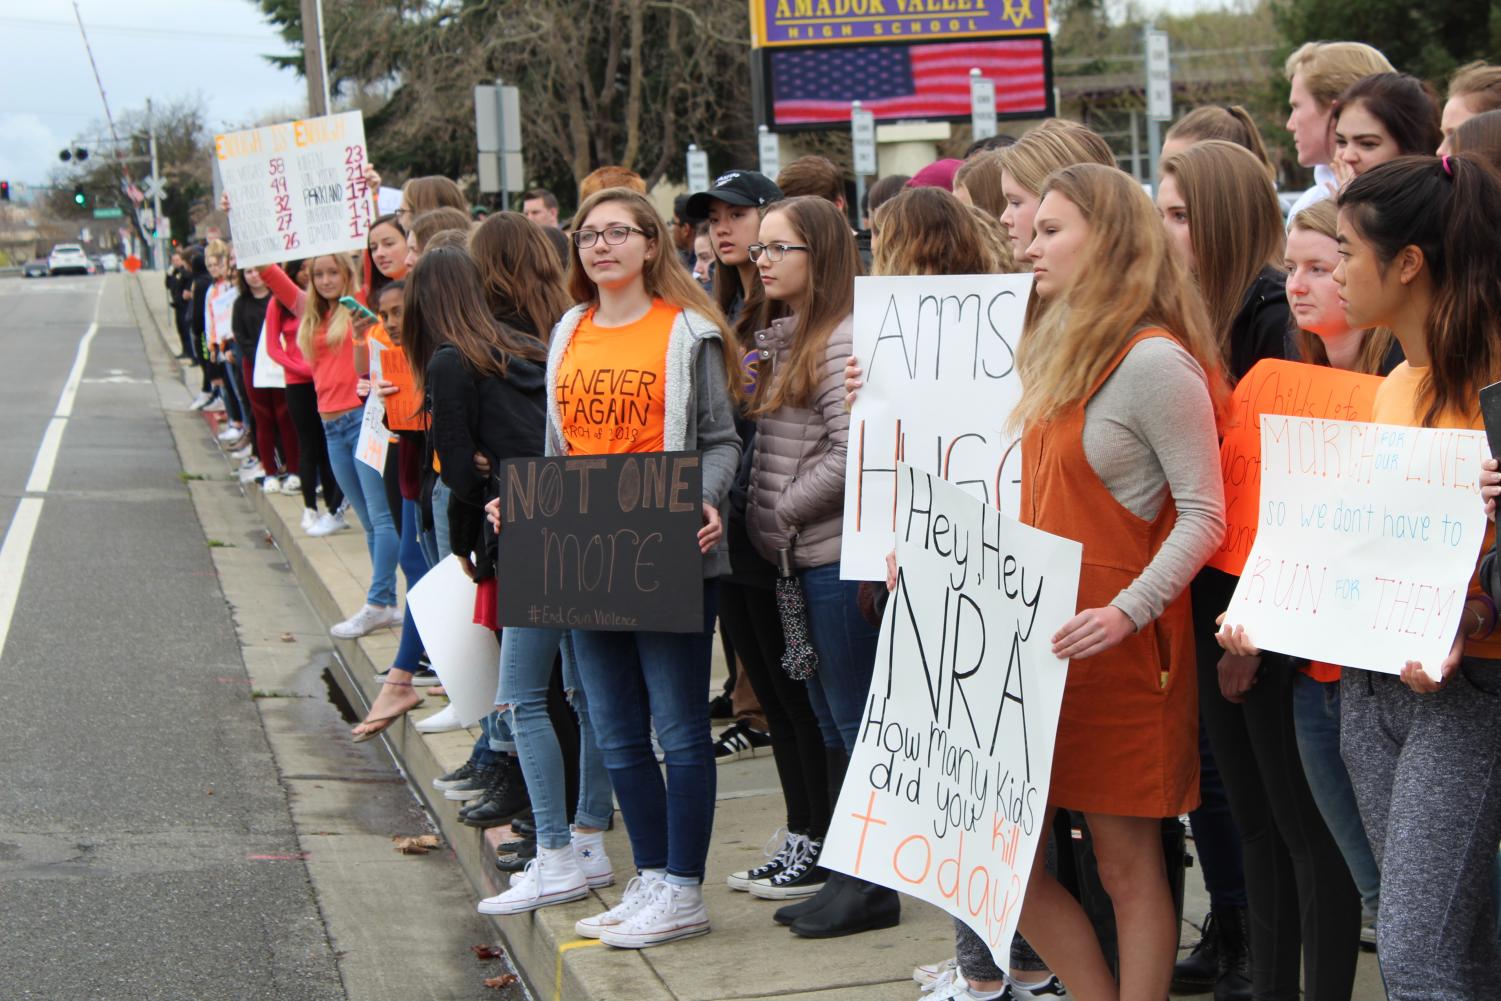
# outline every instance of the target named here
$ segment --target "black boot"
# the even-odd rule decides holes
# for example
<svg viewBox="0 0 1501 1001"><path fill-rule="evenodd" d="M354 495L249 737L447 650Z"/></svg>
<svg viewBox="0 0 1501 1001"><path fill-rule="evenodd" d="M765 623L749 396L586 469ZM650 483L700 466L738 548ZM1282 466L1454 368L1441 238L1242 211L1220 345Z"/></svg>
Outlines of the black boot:
<svg viewBox="0 0 1501 1001"><path fill-rule="evenodd" d="M1210 991L1220 977L1220 951L1219 933L1213 909L1204 919L1201 938L1188 955L1175 964L1171 990L1176 993L1198 994Z"/></svg>
<svg viewBox="0 0 1501 1001"><path fill-rule="evenodd" d="M839 889L826 906L794 921L790 929L801 938L831 938L896 926L900 919L900 896L896 891L853 877L845 876L839 883Z"/></svg>
<svg viewBox="0 0 1501 1001"><path fill-rule="evenodd" d="M524 779L517 759L508 756L506 765L501 769L498 780L478 806L473 807L462 814L461 819L467 825L483 829L505 825L529 807L530 803Z"/></svg>
<svg viewBox="0 0 1501 1001"><path fill-rule="evenodd" d="M813 914L831 902L838 894L840 884L850 878L839 872L829 869L827 878L822 888L815 894L796 903L780 907L773 915L774 921L780 925L789 926L799 919Z"/></svg>
<svg viewBox="0 0 1501 1001"><path fill-rule="evenodd" d="M1251 1001L1252 991L1247 913L1245 908L1225 908L1215 912L1215 920L1218 930L1220 947L1219 958L1219 975L1214 985L1214 1001Z"/></svg>

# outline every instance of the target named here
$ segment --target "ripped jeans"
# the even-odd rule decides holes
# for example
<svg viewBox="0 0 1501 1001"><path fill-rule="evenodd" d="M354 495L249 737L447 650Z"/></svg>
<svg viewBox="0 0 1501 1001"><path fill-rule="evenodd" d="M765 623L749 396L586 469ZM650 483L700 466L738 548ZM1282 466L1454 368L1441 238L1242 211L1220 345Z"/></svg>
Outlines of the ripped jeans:
<svg viewBox="0 0 1501 1001"><path fill-rule="evenodd" d="M577 826L605 829L614 811L611 785L594 732L584 691L579 682L570 632L556 629L507 627L501 633L500 672L495 704L503 709L497 714L510 725L535 816L538 846L549 849L568 847L570 839L563 756L548 710L548 689L555 661L561 645L564 688L580 723L579 794L575 816Z"/></svg>

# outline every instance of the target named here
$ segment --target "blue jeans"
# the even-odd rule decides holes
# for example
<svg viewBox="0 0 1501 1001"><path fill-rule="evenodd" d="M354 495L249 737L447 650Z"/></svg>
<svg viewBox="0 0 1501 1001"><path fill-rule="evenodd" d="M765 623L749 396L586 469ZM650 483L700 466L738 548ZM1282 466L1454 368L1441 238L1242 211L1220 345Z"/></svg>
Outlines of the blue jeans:
<svg viewBox="0 0 1501 1001"><path fill-rule="evenodd" d="M432 533L422 532L422 543L431 565L435 566L451 553L447 508L451 491L439 478L434 483L431 495L431 503L434 527Z"/></svg>
<svg viewBox="0 0 1501 1001"><path fill-rule="evenodd" d="M539 846L546 848L563 848L570 843L563 756L548 710L548 691L555 659L561 645L564 687L580 723L579 796L574 820L578 826L605 829L614 810L611 787L589 714L586 695L579 684L571 634L562 630L512 627L502 630L499 684L495 700L502 718L508 718L533 808Z"/></svg>
<svg viewBox="0 0 1501 1001"><path fill-rule="evenodd" d="M226 352L224 366L226 379L240 408L241 422L245 428L253 434L254 428L253 415L248 396L243 381L243 376L237 352ZM274 463L275 457L257 457L269 460Z"/></svg>
<svg viewBox="0 0 1501 1001"><path fill-rule="evenodd" d="M396 569L400 544L399 535L387 501L382 473L354 459L362 421L360 410L354 410L331 421L323 421L331 466L340 489L349 500L364 528L373 571L367 598L369 604L391 608L396 604Z"/></svg>
<svg viewBox="0 0 1501 1001"><path fill-rule="evenodd" d="M637 870L666 870L668 881L686 886L703 882L714 816L717 775L711 739L708 699L717 592L714 581L704 581L704 629L697 633L572 631L578 672L591 707L595 732L627 828ZM653 725L665 753L666 781L656 760L651 741Z"/></svg>
<svg viewBox="0 0 1501 1001"><path fill-rule="evenodd" d="M1358 807L1351 779L1340 751L1340 682L1320 682L1300 672L1293 680L1293 711L1297 745L1309 787L1316 804L1348 867L1362 901L1363 910L1369 915L1375 914L1379 906L1380 874Z"/></svg>
<svg viewBox="0 0 1501 1001"><path fill-rule="evenodd" d="M403 499L400 535L399 561L409 592L431 567L420 543L420 506L412 500ZM422 640L408 604L405 610L398 648L392 664L398 669L416 673L423 650Z"/></svg>
<svg viewBox="0 0 1501 1001"><path fill-rule="evenodd" d="M810 699L827 746L852 751L857 738L874 669L879 629L867 622L858 609L858 581L841 581L839 563L799 571L807 607L810 638L819 660L818 670L808 681Z"/></svg>

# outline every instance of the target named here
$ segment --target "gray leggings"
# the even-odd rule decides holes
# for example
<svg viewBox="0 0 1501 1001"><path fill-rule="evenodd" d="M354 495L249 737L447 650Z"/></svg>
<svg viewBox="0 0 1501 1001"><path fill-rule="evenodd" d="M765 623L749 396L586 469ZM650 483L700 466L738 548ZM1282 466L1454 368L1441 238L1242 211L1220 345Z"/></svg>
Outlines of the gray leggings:
<svg viewBox="0 0 1501 1001"><path fill-rule="evenodd" d="M1390 1001L1485 1001L1495 996L1501 976L1492 881L1501 826L1501 662L1467 658L1441 691L1427 696L1412 692L1396 676L1356 670L1344 671L1341 690L1341 747L1381 878L1378 951Z"/></svg>
<svg viewBox="0 0 1501 1001"><path fill-rule="evenodd" d="M954 919L956 956L960 973L969 981L998 981L1006 979L1007 973L996 966L991 951L982 938L958 919ZM1011 969L1021 972L1037 972L1047 970L1047 965L1018 932L1011 941L1009 962ZM1050 835L1045 850L1046 867L1050 873L1056 870L1056 843Z"/></svg>

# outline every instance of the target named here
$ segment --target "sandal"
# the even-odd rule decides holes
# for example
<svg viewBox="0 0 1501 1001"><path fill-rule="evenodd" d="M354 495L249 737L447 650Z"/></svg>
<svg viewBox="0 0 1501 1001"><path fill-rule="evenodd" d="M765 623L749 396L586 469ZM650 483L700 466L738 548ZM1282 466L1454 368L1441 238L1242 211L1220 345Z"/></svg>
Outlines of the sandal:
<svg viewBox="0 0 1501 1001"><path fill-rule="evenodd" d="M387 716L372 718L367 718L361 722L360 726L373 726L375 729L368 729L362 732L351 732L353 743L367 742L385 731L397 720L422 704L423 699L419 698L417 702L398 712ZM408 682L398 682L387 679L383 682L384 686L412 688L412 684Z"/></svg>

